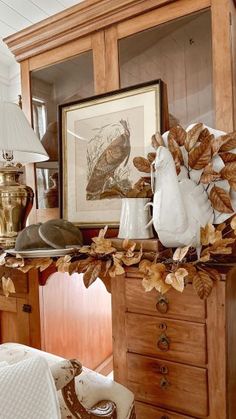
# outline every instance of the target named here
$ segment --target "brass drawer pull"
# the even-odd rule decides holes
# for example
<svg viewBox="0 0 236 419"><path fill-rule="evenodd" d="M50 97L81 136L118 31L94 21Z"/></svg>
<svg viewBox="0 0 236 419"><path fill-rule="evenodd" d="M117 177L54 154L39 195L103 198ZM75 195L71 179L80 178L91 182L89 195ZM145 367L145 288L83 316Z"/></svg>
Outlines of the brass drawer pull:
<svg viewBox="0 0 236 419"><path fill-rule="evenodd" d="M162 314L164 314L168 312L169 306L169 302L167 298L163 296L161 296L158 300L156 306L157 310Z"/></svg>
<svg viewBox="0 0 236 419"><path fill-rule="evenodd" d="M170 341L168 337L164 334L162 334L159 338L157 344L158 348L162 351L166 352L167 351L170 349Z"/></svg>
<svg viewBox="0 0 236 419"><path fill-rule="evenodd" d="M163 389L167 389L170 385L169 381L164 377L162 377L160 381L160 387Z"/></svg>
<svg viewBox="0 0 236 419"><path fill-rule="evenodd" d="M167 367L164 365L160 367L160 372L163 374L168 374L169 370L168 371L168 367Z"/></svg>

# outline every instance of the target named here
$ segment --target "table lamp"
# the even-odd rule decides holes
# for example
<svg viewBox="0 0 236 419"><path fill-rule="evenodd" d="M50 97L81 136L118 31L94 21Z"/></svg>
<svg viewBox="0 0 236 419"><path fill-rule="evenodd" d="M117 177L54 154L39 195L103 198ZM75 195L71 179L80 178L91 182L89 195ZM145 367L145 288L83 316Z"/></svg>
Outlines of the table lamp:
<svg viewBox="0 0 236 419"><path fill-rule="evenodd" d="M17 104L6 102L0 102L0 196L0 246L6 249L14 246L18 232L25 227L27 217L32 207L34 194L31 188L19 182L19 177L23 172L21 168L23 164L38 162L48 160L48 156L40 141L33 130L23 112Z"/></svg>

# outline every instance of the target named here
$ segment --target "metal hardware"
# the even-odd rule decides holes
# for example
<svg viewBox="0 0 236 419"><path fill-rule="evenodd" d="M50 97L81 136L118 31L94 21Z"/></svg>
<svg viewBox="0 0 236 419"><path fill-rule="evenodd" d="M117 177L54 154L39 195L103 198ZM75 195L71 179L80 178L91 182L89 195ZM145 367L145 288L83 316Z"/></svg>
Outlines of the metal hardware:
<svg viewBox="0 0 236 419"><path fill-rule="evenodd" d="M167 389L170 385L169 381L165 378L167 377L162 377L160 381L160 387L163 389Z"/></svg>
<svg viewBox="0 0 236 419"><path fill-rule="evenodd" d="M164 365L160 367L160 372L163 374L168 374L169 370L168 371L168 367L167 367Z"/></svg>
<svg viewBox="0 0 236 419"><path fill-rule="evenodd" d="M160 350L165 352L169 350L170 345L170 341L168 337L167 338L166 334L162 334L159 338L157 342L157 345Z"/></svg>
<svg viewBox="0 0 236 419"><path fill-rule="evenodd" d="M167 298L163 296L161 296L158 300L156 306L156 307L159 312L163 314L167 313L167 312L169 308L169 302Z"/></svg>
<svg viewBox="0 0 236 419"><path fill-rule="evenodd" d="M31 313L32 311L32 306L28 304L24 304L22 308L22 311L27 313Z"/></svg>
<svg viewBox="0 0 236 419"><path fill-rule="evenodd" d="M167 326L166 323L160 323L159 325L159 329L163 331L167 330Z"/></svg>

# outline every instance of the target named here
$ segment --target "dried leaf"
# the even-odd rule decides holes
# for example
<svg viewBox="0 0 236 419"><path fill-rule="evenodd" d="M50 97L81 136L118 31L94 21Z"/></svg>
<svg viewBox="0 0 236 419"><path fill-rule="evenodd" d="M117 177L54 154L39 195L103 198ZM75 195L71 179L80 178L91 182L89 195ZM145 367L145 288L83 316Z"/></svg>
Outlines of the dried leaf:
<svg viewBox="0 0 236 419"><path fill-rule="evenodd" d="M229 193L227 192L222 188L215 186L211 189L209 196L210 201L211 201L213 208L220 212L224 213L229 214L234 212L231 202Z"/></svg>
<svg viewBox="0 0 236 419"><path fill-rule="evenodd" d="M221 178L221 174L214 171L212 165L212 163L209 163L204 169L202 174L200 178L200 182L204 184L207 184L211 182L215 181Z"/></svg>
<svg viewBox="0 0 236 419"><path fill-rule="evenodd" d="M112 241L104 238L107 230L107 226L105 229L99 231L99 233L98 237L96 237L92 238L93 243L91 246L91 250L98 254L107 254L114 253L116 250L117 249L112 246ZM81 252L81 248L79 251Z"/></svg>
<svg viewBox="0 0 236 419"><path fill-rule="evenodd" d="M230 224L231 228L234 230L236 230L236 215L231 219Z"/></svg>
<svg viewBox="0 0 236 419"><path fill-rule="evenodd" d="M199 124L195 124L187 133L187 136L185 142L185 149L189 152L194 146L197 142L200 134L203 129L203 124L201 123L197 123Z"/></svg>
<svg viewBox="0 0 236 419"><path fill-rule="evenodd" d="M142 257L142 245L139 252L132 253L126 252L126 254L122 257L122 261L126 266L130 266L139 263Z"/></svg>
<svg viewBox="0 0 236 419"><path fill-rule="evenodd" d="M150 260L144 259L139 263L139 272L141 273L145 273L143 274L147 273L150 268L150 267L152 264L152 262Z"/></svg>
<svg viewBox="0 0 236 419"><path fill-rule="evenodd" d="M202 169L209 164L210 161L212 156L211 145L207 139L203 141L196 147L189 152L189 156L188 160L189 166L193 169L198 170Z"/></svg>
<svg viewBox="0 0 236 419"><path fill-rule="evenodd" d="M213 281L219 281L221 280L221 276L219 272L216 269L204 266L206 267L202 268L204 269Z"/></svg>
<svg viewBox="0 0 236 419"><path fill-rule="evenodd" d="M220 172L222 179L231 180L235 182L236 180L236 162L230 162L232 163L227 163L224 168Z"/></svg>
<svg viewBox="0 0 236 419"><path fill-rule="evenodd" d="M194 265L190 263L184 263L186 264L181 264L181 267L185 269L188 273L187 279L191 281L192 281L193 278L196 273L196 269Z"/></svg>
<svg viewBox="0 0 236 419"><path fill-rule="evenodd" d="M10 293L14 293L16 292L14 284L11 278L10 277L6 278L4 276L1 278L2 282L2 286L3 292L6 297L10 297L9 296Z"/></svg>
<svg viewBox="0 0 236 419"><path fill-rule="evenodd" d="M215 229L215 227L211 224L210 223L205 226L205 227L200 229L201 239L201 244L204 246L211 244L212 244L218 240L222 239L222 235L221 231Z"/></svg>
<svg viewBox="0 0 236 419"><path fill-rule="evenodd" d="M183 165L184 163L182 152L179 146L175 140L171 137L169 138L168 136L168 147L170 151L175 162L176 163L180 163L178 164Z"/></svg>
<svg viewBox="0 0 236 419"><path fill-rule="evenodd" d="M193 286L197 293L201 299L206 299L210 294L212 290L213 286L213 282L209 275L204 271L197 271L193 279Z"/></svg>
<svg viewBox="0 0 236 419"><path fill-rule="evenodd" d="M209 248L209 252L212 254L231 254L232 252L232 248L227 246L234 243L236 239L236 238L223 238L225 239L218 240L210 247Z"/></svg>
<svg viewBox="0 0 236 419"><path fill-rule="evenodd" d="M219 224L215 227L217 231L221 231L221 232L225 229L226 225L226 223L222 223L220 224Z"/></svg>
<svg viewBox="0 0 236 419"><path fill-rule="evenodd" d="M88 267L94 260L92 257L88 257L88 258L78 261L77 260L77 264L76 269L78 273L82 273L85 272Z"/></svg>
<svg viewBox="0 0 236 419"><path fill-rule="evenodd" d="M227 152L235 148L236 148L236 131L233 132L228 134L227 134L221 137L222 139L223 144L220 148L220 151L223 152Z"/></svg>
<svg viewBox="0 0 236 419"><path fill-rule="evenodd" d="M24 261L22 257L18 258L16 254L16 257L14 257L6 258L5 266L7 267L14 268L19 268L24 266Z"/></svg>
<svg viewBox="0 0 236 419"><path fill-rule="evenodd" d="M229 180L228 183L229 181L230 188L234 191L236 191L236 179L235 181L233 180Z"/></svg>
<svg viewBox="0 0 236 419"><path fill-rule="evenodd" d="M128 239L124 239L122 244L122 248L128 252L128 251L131 252L131 256L132 256L137 244L136 242L132 241L131 240L127 238Z"/></svg>
<svg viewBox="0 0 236 419"><path fill-rule="evenodd" d="M86 288L88 288L99 276L101 269L102 265L102 261L100 260L96 260L94 263L90 262L90 263L86 271L83 276L83 281Z"/></svg>
<svg viewBox="0 0 236 419"><path fill-rule="evenodd" d="M0 256L0 266L4 265L6 262L5 257L6 259L6 255L7 253L6 252L2 252Z"/></svg>
<svg viewBox="0 0 236 419"><path fill-rule="evenodd" d="M156 159L156 153L154 152L149 152L147 156L148 161L151 163Z"/></svg>
<svg viewBox="0 0 236 419"><path fill-rule="evenodd" d="M208 262L210 260L211 256L209 251L209 247L205 248L207 249L202 250L199 260L201 262Z"/></svg>
<svg viewBox="0 0 236 419"><path fill-rule="evenodd" d="M236 154L228 152L220 152L219 155L225 164L226 163L236 162Z"/></svg>
<svg viewBox="0 0 236 419"><path fill-rule="evenodd" d="M197 141L200 142L201 142L207 138L211 135L208 129L209 128L204 128L200 133L200 134Z"/></svg>
<svg viewBox="0 0 236 419"><path fill-rule="evenodd" d="M179 268L174 272L168 274L165 279L165 283L172 286L175 289L180 292L183 292L185 283L184 280L185 277L189 275L188 274L187 270L183 268Z"/></svg>
<svg viewBox="0 0 236 419"><path fill-rule="evenodd" d="M140 265L141 265L141 269L140 271L141 273L144 268L145 271L142 283L145 289L145 291L150 291L154 288L159 292L163 294L163 293L167 292L170 288L170 285L166 284L164 281L164 276L166 272L166 268L164 264L160 263L146 263L150 261L146 261L144 266L143 260Z"/></svg>
<svg viewBox="0 0 236 419"><path fill-rule="evenodd" d="M83 246L79 248L79 253L85 254L90 253L90 249L91 250L89 245L85 245L87 246Z"/></svg>
<svg viewBox="0 0 236 419"><path fill-rule="evenodd" d="M79 262L78 261L73 261L75 262L71 262L69 265L69 269L68 271L69 275L72 275L74 273L79 273L78 264Z"/></svg>
<svg viewBox="0 0 236 419"><path fill-rule="evenodd" d="M151 141L152 147L156 150L159 146L163 146L165 145L162 137L160 133L158 132L152 136Z"/></svg>
<svg viewBox="0 0 236 419"><path fill-rule="evenodd" d="M187 135L186 131L179 125L175 125L177 126L172 127L169 132L168 135L168 139L172 138L179 146L183 146L185 143L185 142Z"/></svg>
<svg viewBox="0 0 236 419"><path fill-rule="evenodd" d="M58 272L63 272L61 273L69 272L70 262L71 264L71 257L70 255L66 255L62 257L61 257L57 260L56 265Z"/></svg>
<svg viewBox="0 0 236 419"><path fill-rule="evenodd" d="M191 246L186 246L182 248L177 248L174 253L173 258L173 260L178 261L182 261L182 260L186 255L187 254L190 247Z"/></svg>
<svg viewBox="0 0 236 419"><path fill-rule="evenodd" d="M149 173L151 172L151 168L149 160L143 157L136 157L133 159L133 163L134 165L140 172Z"/></svg>
<svg viewBox="0 0 236 419"><path fill-rule="evenodd" d="M120 275L122 275L126 272L125 271L121 264L120 260L113 255L113 265L109 270L109 274L112 278L113 277Z"/></svg>

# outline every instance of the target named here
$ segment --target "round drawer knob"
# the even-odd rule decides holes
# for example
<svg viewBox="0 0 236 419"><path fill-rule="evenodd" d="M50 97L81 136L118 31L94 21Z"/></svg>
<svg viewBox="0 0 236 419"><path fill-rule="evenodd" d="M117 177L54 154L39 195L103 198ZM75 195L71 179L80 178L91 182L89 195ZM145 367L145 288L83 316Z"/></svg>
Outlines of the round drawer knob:
<svg viewBox="0 0 236 419"><path fill-rule="evenodd" d="M169 306L169 302L167 298L162 296L158 299L156 306L157 310L162 314L164 314L168 312Z"/></svg>
<svg viewBox="0 0 236 419"><path fill-rule="evenodd" d="M167 367L164 365L163 364L160 368L160 372L163 374L168 374L169 370L168 372L168 367Z"/></svg>
<svg viewBox="0 0 236 419"><path fill-rule="evenodd" d="M157 345L160 350L165 352L169 350L170 346L170 341L168 337L164 334L162 334L159 338L157 344Z"/></svg>

